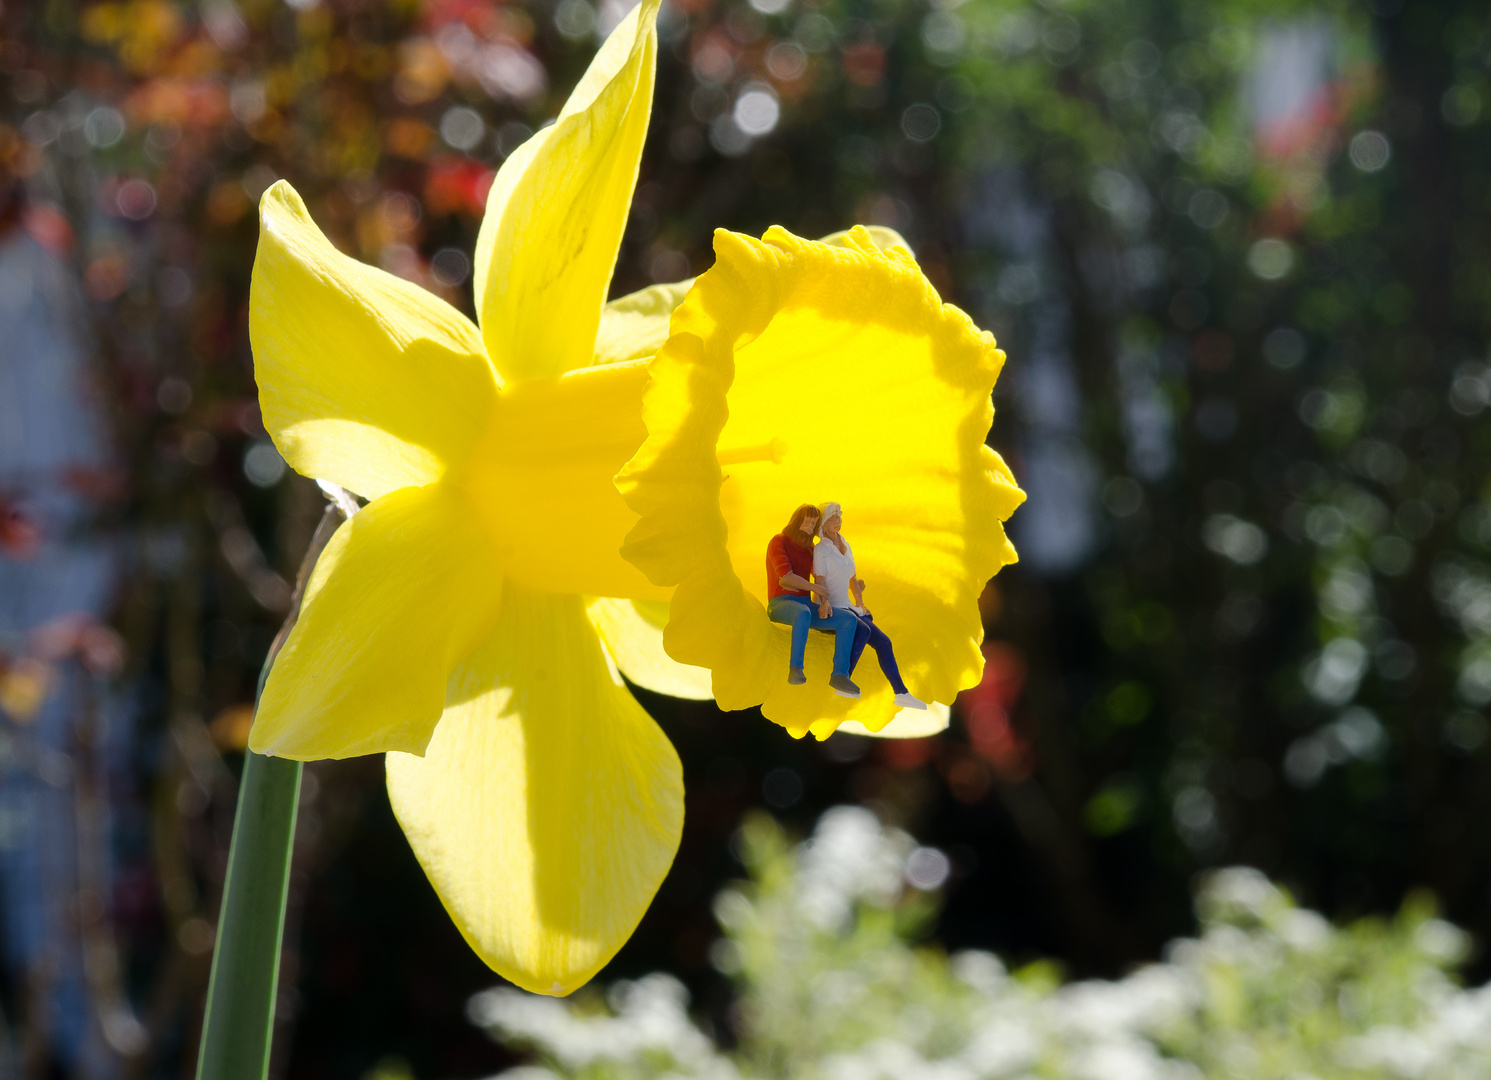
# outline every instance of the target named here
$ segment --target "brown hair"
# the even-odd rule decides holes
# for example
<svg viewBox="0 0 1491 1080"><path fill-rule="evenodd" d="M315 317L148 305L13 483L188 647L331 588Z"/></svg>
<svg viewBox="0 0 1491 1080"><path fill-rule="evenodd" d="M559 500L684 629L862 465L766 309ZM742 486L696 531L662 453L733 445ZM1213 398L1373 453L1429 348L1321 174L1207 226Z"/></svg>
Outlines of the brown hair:
<svg viewBox="0 0 1491 1080"><path fill-rule="evenodd" d="M808 503L803 503L795 509L783 531L784 535L796 542L796 537L800 530L801 523L805 517L811 516L816 518L820 516L819 510L815 505Z"/></svg>

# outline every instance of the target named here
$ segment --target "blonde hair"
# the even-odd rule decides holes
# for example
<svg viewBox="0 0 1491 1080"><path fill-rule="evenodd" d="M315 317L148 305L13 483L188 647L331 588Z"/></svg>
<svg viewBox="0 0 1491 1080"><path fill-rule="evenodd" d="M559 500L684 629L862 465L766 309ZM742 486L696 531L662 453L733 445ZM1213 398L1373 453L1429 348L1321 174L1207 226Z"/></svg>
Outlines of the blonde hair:
<svg viewBox="0 0 1491 1080"><path fill-rule="evenodd" d="M838 515L842 516L842 508L839 502L829 501L818 506L819 520L817 535L822 538L824 524L831 516Z"/></svg>

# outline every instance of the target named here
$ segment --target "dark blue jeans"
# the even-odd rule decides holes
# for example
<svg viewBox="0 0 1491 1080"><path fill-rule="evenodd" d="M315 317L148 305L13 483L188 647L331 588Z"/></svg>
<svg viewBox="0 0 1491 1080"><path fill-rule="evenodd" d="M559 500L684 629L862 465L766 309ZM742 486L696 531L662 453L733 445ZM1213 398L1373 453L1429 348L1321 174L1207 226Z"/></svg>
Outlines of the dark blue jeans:
<svg viewBox="0 0 1491 1080"><path fill-rule="evenodd" d="M900 676L891 641L887 635L875 625L871 616L849 612L854 615L861 629L857 634L850 662L851 673L858 662L866 643L875 650L882 671L896 694L904 694L909 692ZM834 609L836 614L849 609Z"/></svg>
<svg viewBox="0 0 1491 1080"><path fill-rule="evenodd" d="M813 629L836 634L833 674L848 676L853 666L851 656L857 656L856 643L861 631L861 624L853 612L846 609L833 609L828 619L818 617L816 604L807 598L783 594L770 600L768 606L768 615L771 620L791 627L791 650L790 667L803 667L808 630Z"/></svg>

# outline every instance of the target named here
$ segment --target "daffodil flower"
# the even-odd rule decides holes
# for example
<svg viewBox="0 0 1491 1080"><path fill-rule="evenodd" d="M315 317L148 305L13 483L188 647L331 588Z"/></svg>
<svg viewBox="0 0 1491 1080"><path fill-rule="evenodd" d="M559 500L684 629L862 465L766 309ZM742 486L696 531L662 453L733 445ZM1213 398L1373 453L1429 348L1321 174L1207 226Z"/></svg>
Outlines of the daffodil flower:
<svg viewBox="0 0 1491 1080"><path fill-rule="evenodd" d="M657 584L676 586L663 644L675 661L711 670L713 695L723 709L757 706L794 735L825 738L844 722L878 733L897 715L892 690L880 672L863 663L855 676L864 689L859 700L837 697L827 686L832 647L830 635L810 634L807 686L787 684L789 631L767 619L763 552L794 504L840 501L876 620L893 638L903 676L916 693L946 704L981 677L983 631L977 600L990 577L1016 557L1001 525L1024 498L1003 461L985 442L993 417L991 393L1005 356L962 310L942 302L904 246L879 244L860 227L830 243L810 242L775 227L761 240L717 231L714 263L672 316L671 335L655 359L644 405L648 439L617 480L640 519L623 552Z"/></svg>
<svg viewBox="0 0 1491 1080"><path fill-rule="evenodd" d="M983 445L997 355L961 314L939 304L907 252L882 253L864 230L818 245L773 230L765 243L720 233L720 264L699 281L662 285L605 304L636 175L654 87L657 0L643 0L610 35L556 120L510 156L494 180L473 263L477 325L425 290L339 253L316 228L299 196L283 181L264 194L249 323L265 423L284 457L299 473L339 484L369 501L333 535L307 584L298 619L269 672L249 740L254 752L303 760L384 752L392 808L443 903L472 948L500 974L534 992L564 994L587 981L629 937L673 860L682 823L682 773L674 750L619 677L670 694L779 706L760 677L772 631L755 626L748 592L720 578L720 554L765 547L764 521L805 498L835 496L852 508L879 619L925 637L899 646L943 702L977 674L968 610L987 576L1012 555L998 526L1017 492ZM765 384L773 371L820 386L843 377L847 439L877 442L855 461L800 434L817 421L771 397ZM808 689L787 726L798 732L803 710L889 732L880 704L848 713ZM758 652L732 660L719 652L736 639ZM869 289L851 303L830 295L841 288ZM723 599L716 626L702 607ZM626 467L626 499L614 479Z"/></svg>

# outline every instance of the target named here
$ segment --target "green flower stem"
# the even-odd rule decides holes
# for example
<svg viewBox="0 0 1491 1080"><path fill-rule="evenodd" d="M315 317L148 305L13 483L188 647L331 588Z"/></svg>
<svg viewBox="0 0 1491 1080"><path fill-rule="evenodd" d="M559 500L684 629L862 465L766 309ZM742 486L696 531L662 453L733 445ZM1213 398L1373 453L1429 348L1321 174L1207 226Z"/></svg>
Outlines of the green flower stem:
<svg viewBox="0 0 1491 1080"><path fill-rule="evenodd" d="M264 1080L269 1068L281 951L303 763L246 751L209 983L197 1068L197 1080ZM314 535L299 572L289 615L270 649L258 682L260 693L275 658L293 626L311 570L341 519L336 505L329 505Z"/></svg>
<svg viewBox="0 0 1491 1080"><path fill-rule="evenodd" d="M197 1072L198 1080L264 1080L269 1066L280 958L303 763L246 752L213 960Z"/></svg>

